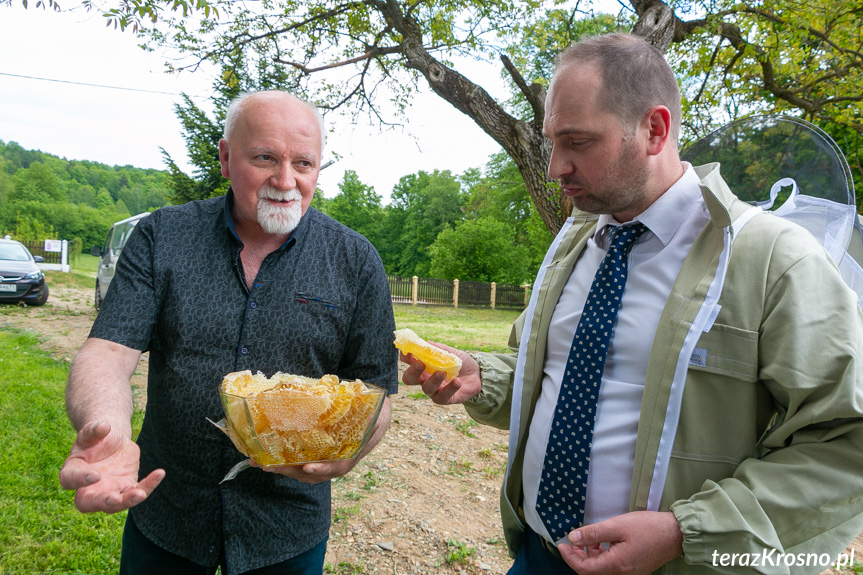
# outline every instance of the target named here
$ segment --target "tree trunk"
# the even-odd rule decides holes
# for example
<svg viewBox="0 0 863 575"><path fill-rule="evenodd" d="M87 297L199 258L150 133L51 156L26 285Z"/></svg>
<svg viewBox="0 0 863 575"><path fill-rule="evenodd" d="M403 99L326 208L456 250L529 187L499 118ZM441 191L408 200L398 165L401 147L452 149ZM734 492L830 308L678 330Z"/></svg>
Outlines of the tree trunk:
<svg viewBox="0 0 863 575"><path fill-rule="evenodd" d="M403 14L397 0L383 0L376 5L389 23L403 35L402 50L408 68L416 70L424 76L435 93L465 114L498 143L513 160L521 173L538 213L552 234L556 235L573 209L569 198L560 193L559 186L546 175L550 154L549 144L542 134L545 90L538 85L528 86L504 56L504 65L527 98L535 112L531 121L518 120L507 113L483 88L431 56L423 44L422 32L410 16ZM675 20L670 8L659 0L644 0L632 2L639 16L636 31L664 52L670 43L673 35Z"/></svg>

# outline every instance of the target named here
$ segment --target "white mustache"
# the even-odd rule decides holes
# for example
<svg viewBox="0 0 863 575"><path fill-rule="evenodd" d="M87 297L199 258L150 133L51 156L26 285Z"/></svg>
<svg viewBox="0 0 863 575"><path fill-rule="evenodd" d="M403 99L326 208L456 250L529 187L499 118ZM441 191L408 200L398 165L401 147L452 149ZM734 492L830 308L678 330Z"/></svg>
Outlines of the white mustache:
<svg viewBox="0 0 863 575"><path fill-rule="evenodd" d="M296 188L289 190L280 190L270 187L264 187L259 190L258 195L258 199L267 199L279 201L302 200L302 195Z"/></svg>

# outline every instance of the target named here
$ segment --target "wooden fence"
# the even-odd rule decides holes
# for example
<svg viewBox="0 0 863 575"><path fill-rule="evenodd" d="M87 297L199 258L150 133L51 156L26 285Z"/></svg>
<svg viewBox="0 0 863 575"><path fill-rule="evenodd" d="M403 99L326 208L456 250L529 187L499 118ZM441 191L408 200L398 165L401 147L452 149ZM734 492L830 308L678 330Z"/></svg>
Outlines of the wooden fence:
<svg viewBox="0 0 863 575"><path fill-rule="evenodd" d="M61 263L62 252L53 252L45 251L45 245L44 241L38 240L36 241L26 241L20 242L25 245L33 256L40 256L44 258L44 263L57 264Z"/></svg>
<svg viewBox="0 0 863 575"><path fill-rule="evenodd" d="M50 270L67 272L71 271L68 259L69 253L69 242L66 240L45 240L43 241L23 241L22 243L26 246L33 256L41 256L44 260L38 263L39 268L43 270Z"/></svg>
<svg viewBox="0 0 863 575"><path fill-rule="evenodd" d="M458 306L522 309L528 305L531 285L502 284L468 281L461 282L457 279L451 281L413 276L412 278L389 275L388 279L393 303L400 303Z"/></svg>

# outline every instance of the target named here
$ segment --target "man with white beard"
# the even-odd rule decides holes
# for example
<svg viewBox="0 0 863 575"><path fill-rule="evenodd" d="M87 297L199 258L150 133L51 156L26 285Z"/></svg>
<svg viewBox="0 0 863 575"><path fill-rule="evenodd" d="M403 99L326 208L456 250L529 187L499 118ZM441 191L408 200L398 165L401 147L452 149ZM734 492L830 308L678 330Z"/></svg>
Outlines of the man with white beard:
<svg viewBox="0 0 863 575"><path fill-rule="evenodd" d="M322 118L314 107L286 93L273 91L243 95L230 105L218 151L223 174L232 184L226 196L160 209L140 222L125 246L115 276L88 339L73 361L67 388L67 409L78 436L59 475L62 486L76 491L75 502L80 511L112 513L128 509L120 568L121 574L213 574L220 566L222 574L322 574L330 521L330 479L344 475L379 442L390 420L390 401L386 400L369 443L354 460L247 470L224 484L219 482L243 457L225 436L206 421L223 417L217 387L226 373L250 369L270 375L278 371L313 377L334 374L341 379L357 379L397 391L397 352L392 345L393 317L387 278L379 256L367 239L310 207L320 169L324 134ZM142 352L150 351L146 415L137 443L132 440L132 397L130 379Z"/></svg>

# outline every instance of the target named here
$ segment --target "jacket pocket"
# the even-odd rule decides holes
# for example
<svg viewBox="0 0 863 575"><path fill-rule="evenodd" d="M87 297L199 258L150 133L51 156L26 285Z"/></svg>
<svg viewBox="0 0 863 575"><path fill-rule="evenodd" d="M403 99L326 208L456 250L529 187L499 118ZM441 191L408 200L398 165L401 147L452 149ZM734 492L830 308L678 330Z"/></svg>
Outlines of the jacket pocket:
<svg viewBox="0 0 863 575"><path fill-rule="evenodd" d="M724 324L714 324L710 330L702 334L689 361L689 369L722 375L749 382L755 382L758 378L758 333Z"/></svg>

